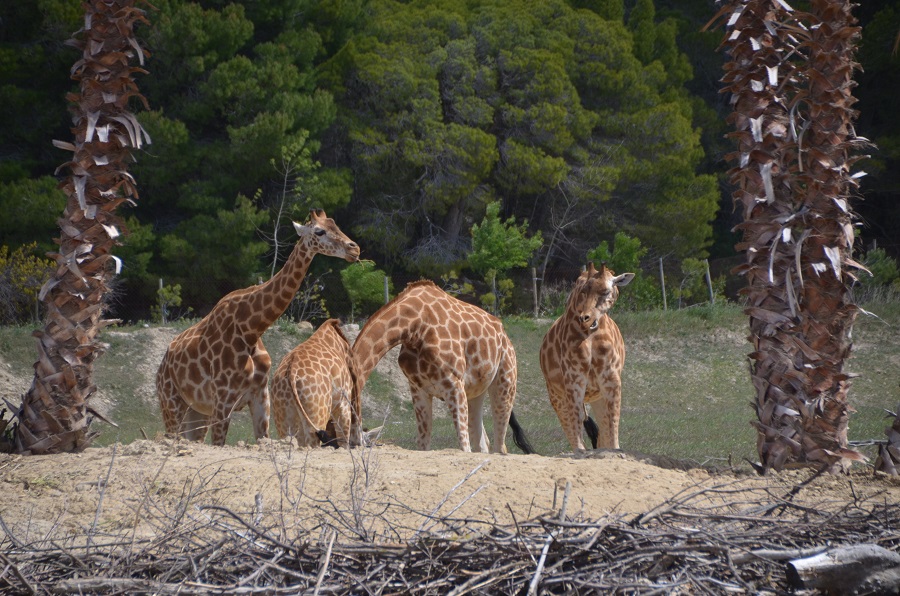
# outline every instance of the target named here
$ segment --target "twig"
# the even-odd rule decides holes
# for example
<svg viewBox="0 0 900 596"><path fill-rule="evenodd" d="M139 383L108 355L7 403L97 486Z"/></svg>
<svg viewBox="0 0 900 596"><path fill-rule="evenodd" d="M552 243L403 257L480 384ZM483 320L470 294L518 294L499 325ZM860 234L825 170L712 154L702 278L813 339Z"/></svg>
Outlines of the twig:
<svg viewBox="0 0 900 596"><path fill-rule="evenodd" d="M417 534L421 533L429 519L433 518L437 513L449 499L453 492L454 492L480 470L485 465L490 461L488 460L484 460L473 469L462 479L449 490L422 523L419 527L416 533Z"/></svg>
<svg viewBox="0 0 900 596"><path fill-rule="evenodd" d="M5 564L7 569L11 570L12 572L19 580L23 585L24 589L30 594L38 594L35 589L28 581L15 564L11 561L0 551L0 560ZM0 577L6 574L4 570L4 573L0 573Z"/></svg>
<svg viewBox="0 0 900 596"><path fill-rule="evenodd" d="M337 532L332 530L331 536L318 573L313 596L318 596L321 586L323 580L327 570L331 556L332 548L336 538Z"/></svg>
<svg viewBox="0 0 900 596"><path fill-rule="evenodd" d="M93 523L87 535L87 541L89 545L91 544L93 535L96 529L99 519L104 499L106 487L108 486L110 480L113 467L116 458L117 450L119 444L117 439L113 446L110 462L105 481L97 483L100 493Z"/></svg>
<svg viewBox="0 0 900 596"><path fill-rule="evenodd" d="M552 533L547 536L542 549L540 558L538 561L536 569L528 588L528 595L531 596L537 594L537 589L541 574L543 570L549 549L554 539L554 534Z"/></svg>

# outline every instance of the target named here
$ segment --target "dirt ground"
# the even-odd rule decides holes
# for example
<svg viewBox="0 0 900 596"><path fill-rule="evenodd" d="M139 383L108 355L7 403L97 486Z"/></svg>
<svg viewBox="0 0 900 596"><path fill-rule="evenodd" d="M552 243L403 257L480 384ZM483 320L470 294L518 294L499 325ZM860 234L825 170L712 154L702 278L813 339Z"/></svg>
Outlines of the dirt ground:
<svg viewBox="0 0 900 596"><path fill-rule="evenodd" d="M765 488L776 499L812 476L809 470L788 471L764 477L669 468L668 463L622 452L589 452L587 457L468 454L455 450L416 452L385 445L351 451L322 448L302 451L284 442L263 440L260 444L216 447L161 438L53 456L0 455L0 517L5 531L24 545L87 535L152 538L187 523L199 524L210 521L210 506L225 508L244 520L291 534L333 527L346 534L380 540L406 539L420 531L440 532L452 525L447 519L474 519L502 526L557 511L565 504L568 517L595 520L610 514L626 516L647 511L669 499L715 486ZM836 506L857 500L900 503L900 481L875 477L862 471L848 476L818 477L794 498L817 507Z"/></svg>
<svg viewBox="0 0 900 596"><path fill-rule="evenodd" d="M69 454L42 456L0 455L0 529L24 544L89 536L129 536L150 539L187 524L211 523L210 507L224 508L239 518L288 534L332 527L348 535L378 540L405 539L420 531L453 531L454 520L480 520L488 524L506 525L558 511L564 506L568 517L593 521L608 515L628 516L646 512L673 498L715 487L746 488L777 500L811 477L811 470L788 471L761 478L744 472L712 472L629 452L595 451L584 457L463 453L455 449L426 452L409 451L389 444L350 451L325 448L302 450L278 440L264 440L258 444L216 447L159 437ZM900 480L874 476L860 465L850 476L822 476L802 488L792 499L821 508L868 500L900 503ZM11 399L27 390L30 379L0 360L0 395ZM400 391L407 390L394 358L388 357L378 367ZM156 363L174 330L146 331L158 335L147 361ZM154 389L149 381L139 389L143 399L152 399Z"/></svg>

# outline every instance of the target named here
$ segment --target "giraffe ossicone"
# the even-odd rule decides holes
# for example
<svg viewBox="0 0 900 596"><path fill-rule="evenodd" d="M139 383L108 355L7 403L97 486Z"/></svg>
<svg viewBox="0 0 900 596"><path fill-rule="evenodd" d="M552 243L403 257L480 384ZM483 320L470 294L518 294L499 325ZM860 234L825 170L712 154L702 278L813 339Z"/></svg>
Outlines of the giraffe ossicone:
<svg viewBox="0 0 900 596"><path fill-rule="evenodd" d="M543 339L540 350L540 366L545 379L550 400L573 451L578 452L585 449L582 433L586 420L585 406L589 403L598 421L598 440L594 447L619 448L619 426L621 411L621 373L624 367L625 347L621 332L608 313L618 298L619 288L628 284L634 277L633 272L616 275L602 264L599 272L592 262L575 282L567 300L565 311L552 325Z"/></svg>
<svg viewBox="0 0 900 596"><path fill-rule="evenodd" d="M269 411L268 373L271 367L271 359L260 337L284 312L295 296L314 256L319 254L341 258L351 262L358 261L360 250L322 210L311 210L309 220L304 224L293 223L299 238L284 265L273 277L264 283L233 291L221 299L203 319L173 339L159 367L156 382L160 407L167 433L180 435L192 440L202 441L211 428L213 445L224 445L232 413L249 405L255 438L268 437Z"/></svg>
<svg viewBox="0 0 900 596"><path fill-rule="evenodd" d="M398 363L409 383L417 424L417 447L422 450L430 449L434 398L442 399L448 405L461 450L506 453L505 437L508 426L512 426L517 443L523 451L531 451L512 412L516 394L517 369L515 351L499 320L482 309L452 297L429 281L418 281L410 284L396 297L370 317L355 341L352 349L356 382L353 394L354 424L361 419L361 392L368 377L384 355L394 346L401 345ZM494 436L492 445L484 430L482 409L486 395L490 397Z"/></svg>

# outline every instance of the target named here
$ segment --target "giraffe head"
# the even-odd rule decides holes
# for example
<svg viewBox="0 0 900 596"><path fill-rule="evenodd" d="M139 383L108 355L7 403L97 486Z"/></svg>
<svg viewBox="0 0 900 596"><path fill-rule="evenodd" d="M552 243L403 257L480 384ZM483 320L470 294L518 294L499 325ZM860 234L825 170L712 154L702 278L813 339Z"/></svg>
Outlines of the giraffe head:
<svg viewBox="0 0 900 596"><path fill-rule="evenodd" d="M302 242L315 253L342 258L353 263L359 259L360 251L359 246L344 234L332 219L327 217L324 211L320 209L311 209L309 221L304 225L293 222L294 227L300 238L298 242Z"/></svg>
<svg viewBox="0 0 900 596"><path fill-rule="evenodd" d="M595 269L594 264L590 263L588 267L578 278L570 295L567 309L572 309L585 332L589 333L597 329L600 323L600 319L608 312L617 300L619 292L618 287L627 285L634 277L634 273L626 273L616 276L612 270L608 269L602 263L599 271Z"/></svg>

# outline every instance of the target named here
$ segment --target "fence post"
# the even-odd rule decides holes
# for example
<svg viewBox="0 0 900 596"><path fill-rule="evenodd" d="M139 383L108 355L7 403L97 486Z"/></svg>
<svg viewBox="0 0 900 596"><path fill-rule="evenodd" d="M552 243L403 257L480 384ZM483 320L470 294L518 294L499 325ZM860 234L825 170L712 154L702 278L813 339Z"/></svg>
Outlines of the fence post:
<svg viewBox="0 0 900 596"><path fill-rule="evenodd" d="M384 282L383 280L384 288L384 303L386 304L390 301L389 284L389 280L388 276L384 276Z"/></svg>
<svg viewBox="0 0 900 596"><path fill-rule="evenodd" d="M708 259L704 259L706 267L705 276L709 291L710 304L714 304L714 293L711 278Z"/></svg>
<svg viewBox="0 0 900 596"><path fill-rule="evenodd" d="M164 302L162 291L164 286L163 283L163 278L159 278L159 290L157 299L160 307L160 313L163 325L167 324L167 319L166 312L167 310L165 300Z"/></svg>
<svg viewBox="0 0 900 596"><path fill-rule="evenodd" d="M667 301L665 283L663 262L663 258L659 258L659 268L660 280L662 292L662 296L664 311L667 311Z"/></svg>
<svg viewBox="0 0 900 596"><path fill-rule="evenodd" d="M532 286L533 292L534 306L533 315L535 319L538 318L539 312L539 298L537 286L537 277L536 268L532 266Z"/></svg>
<svg viewBox="0 0 900 596"><path fill-rule="evenodd" d="M492 277L492 290L494 298L493 314L496 316L499 316L499 297L497 293L496 272Z"/></svg>

